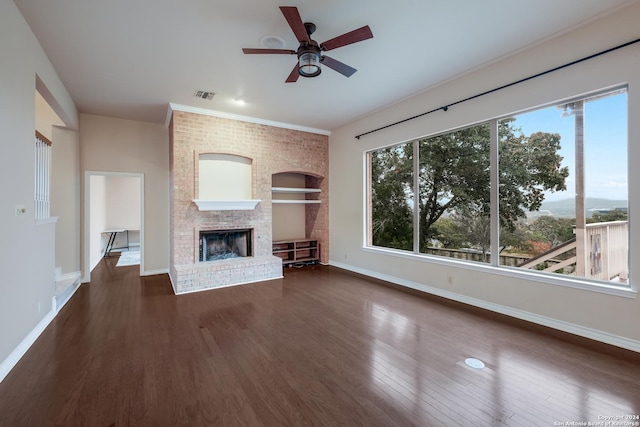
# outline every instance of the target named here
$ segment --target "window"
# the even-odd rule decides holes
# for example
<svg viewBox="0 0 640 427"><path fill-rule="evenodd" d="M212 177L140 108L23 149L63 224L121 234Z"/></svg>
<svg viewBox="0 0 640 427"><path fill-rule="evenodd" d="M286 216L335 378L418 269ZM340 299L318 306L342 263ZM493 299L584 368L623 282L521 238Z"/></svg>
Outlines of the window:
<svg viewBox="0 0 640 427"><path fill-rule="evenodd" d="M419 159L419 201L420 253L468 259L475 261L488 262L490 249L490 166L489 162L490 140L490 132L488 123L472 127L418 141Z"/></svg>
<svg viewBox="0 0 640 427"><path fill-rule="evenodd" d="M628 273L628 223L627 218L628 196L627 159L627 97L626 88L583 98L522 114L500 121L500 201L501 218L508 217L513 219L501 233L500 247L504 254L501 264L513 257L522 259L509 265L552 273L626 283ZM510 191L505 188L510 183L502 178L504 170L520 163L521 173L528 190ZM522 162L519 145L508 142L514 135L518 138L529 138L527 161ZM523 212L508 212L510 203L502 204L506 194L507 203L515 196L526 199L521 205L527 209Z"/></svg>
<svg viewBox="0 0 640 427"><path fill-rule="evenodd" d="M370 245L389 248L413 251L413 221L414 215L413 168L413 143L407 143L375 151L370 153L370 178L371 182L370 191Z"/></svg>
<svg viewBox="0 0 640 427"><path fill-rule="evenodd" d="M563 102L546 108L370 152L370 189L369 193L370 245L505 267L514 267L625 284L628 278L628 230L627 127L626 88ZM498 164L491 165L492 146L497 153ZM497 188L490 188L492 165ZM492 207L498 218L491 222Z"/></svg>

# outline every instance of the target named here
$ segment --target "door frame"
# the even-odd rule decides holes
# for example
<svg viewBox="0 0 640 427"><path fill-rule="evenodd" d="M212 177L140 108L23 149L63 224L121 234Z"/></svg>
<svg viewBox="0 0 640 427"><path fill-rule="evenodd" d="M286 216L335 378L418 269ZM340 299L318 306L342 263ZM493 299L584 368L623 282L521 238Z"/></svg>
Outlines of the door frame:
<svg viewBox="0 0 640 427"><path fill-rule="evenodd" d="M86 283L90 282L90 224L91 213L90 210L90 196L91 192L90 184L92 176L103 176L108 177L112 176L121 177L135 177L139 178L140 190L140 275L142 276L144 272L144 231L145 227L144 220L144 173L97 171L85 171L84 188L84 213L83 218L84 222L83 229L83 236L82 240L83 244L83 262L82 269L83 275L82 282Z"/></svg>

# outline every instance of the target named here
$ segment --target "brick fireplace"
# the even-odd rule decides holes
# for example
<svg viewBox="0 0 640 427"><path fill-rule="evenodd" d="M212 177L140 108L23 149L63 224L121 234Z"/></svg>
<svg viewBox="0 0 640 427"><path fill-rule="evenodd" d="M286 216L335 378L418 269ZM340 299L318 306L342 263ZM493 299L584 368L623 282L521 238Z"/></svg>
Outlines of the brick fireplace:
<svg viewBox="0 0 640 427"><path fill-rule="evenodd" d="M282 173L298 173L310 177L321 190L321 203L305 207L305 236L298 237L318 239L321 248L320 260L325 263L328 259L328 136L180 110L172 105L172 117L170 125L170 277L176 294L279 278L282 274L282 260L272 255L272 175ZM203 155L241 156L250 169L250 195L241 197L251 199L253 207L237 207L234 200L194 202L199 199L199 158ZM220 242L214 237L207 241L208 252L232 252L244 244L250 249L239 256L228 255L201 260L205 234L219 232L228 236L244 235L242 244L239 240ZM229 186L227 182L219 182L220 186Z"/></svg>

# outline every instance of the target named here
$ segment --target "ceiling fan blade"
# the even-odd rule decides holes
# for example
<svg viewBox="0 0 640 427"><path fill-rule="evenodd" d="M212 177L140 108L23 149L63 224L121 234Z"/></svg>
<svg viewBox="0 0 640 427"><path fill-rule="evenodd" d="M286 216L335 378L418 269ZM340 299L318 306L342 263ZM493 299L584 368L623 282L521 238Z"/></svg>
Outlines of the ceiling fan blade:
<svg viewBox="0 0 640 427"><path fill-rule="evenodd" d="M298 68L298 64L296 61L296 64L285 82L288 83L296 82L298 80L299 76Z"/></svg>
<svg viewBox="0 0 640 427"><path fill-rule="evenodd" d="M303 22L298 11L297 7L285 6L281 6L280 9L288 23L294 34L299 42L303 42L310 43L310 39Z"/></svg>
<svg viewBox="0 0 640 427"><path fill-rule="evenodd" d="M327 56L322 56L321 63L334 70L347 77L349 77L354 74L357 70L343 63L332 58Z"/></svg>
<svg viewBox="0 0 640 427"><path fill-rule="evenodd" d="M250 48L243 48L242 50L244 54L294 54L297 52L292 50L278 49L264 49L256 48L258 49Z"/></svg>
<svg viewBox="0 0 640 427"><path fill-rule="evenodd" d="M368 39L373 38L372 31L368 25L352 31L339 36L320 44L321 48L326 51L341 47L346 45L356 43Z"/></svg>

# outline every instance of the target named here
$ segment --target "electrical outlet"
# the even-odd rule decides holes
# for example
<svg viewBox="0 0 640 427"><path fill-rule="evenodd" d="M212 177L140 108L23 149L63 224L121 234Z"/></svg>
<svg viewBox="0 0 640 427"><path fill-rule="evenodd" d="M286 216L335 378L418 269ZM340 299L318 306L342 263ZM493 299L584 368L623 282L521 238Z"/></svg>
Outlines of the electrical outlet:
<svg viewBox="0 0 640 427"><path fill-rule="evenodd" d="M20 216L26 214L27 211L25 206L23 205L16 205L15 210L15 216Z"/></svg>

